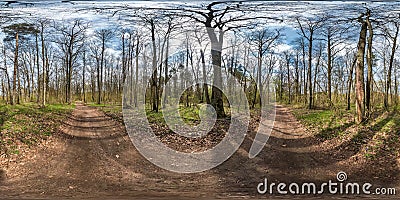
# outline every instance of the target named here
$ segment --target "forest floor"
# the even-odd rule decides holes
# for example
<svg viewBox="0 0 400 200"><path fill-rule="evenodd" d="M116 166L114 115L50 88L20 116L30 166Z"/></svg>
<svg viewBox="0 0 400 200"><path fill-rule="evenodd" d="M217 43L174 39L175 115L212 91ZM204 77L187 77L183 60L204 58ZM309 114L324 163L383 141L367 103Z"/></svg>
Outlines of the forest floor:
<svg viewBox="0 0 400 200"><path fill-rule="evenodd" d="M8 160L2 159L0 170L0 198L98 198L177 199L194 198L198 199L227 198L242 198L246 199L261 198L304 198L304 195L290 196L281 196L266 194L261 195L257 193L257 185L267 177L270 183L297 183L310 182L321 183L336 180L336 174L341 171L347 172L349 182L371 183L376 187L395 187L399 190L400 158L384 151L380 159L369 159L361 150L365 144L354 143L351 134L360 134L355 126L348 126L350 136L322 139L300 123L287 107L277 106L276 121L269 140L261 153L253 159L248 158L248 151L252 143L256 126L252 127L240 148L231 158L216 168L196 174L180 174L161 169L152 164L140 155L131 142L122 123L109 117L97 108L77 104L75 109L63 124L57 134L53 135L42 144L17 159ZM350 197L348 195L326 195L306 196L324 199L328 197L336 199ZM358 196L350 195L353 198L393 198L393 196ZM381 124L372 125L372 128L381 129ZM260 119L251 119L253 124Z"/></svg>

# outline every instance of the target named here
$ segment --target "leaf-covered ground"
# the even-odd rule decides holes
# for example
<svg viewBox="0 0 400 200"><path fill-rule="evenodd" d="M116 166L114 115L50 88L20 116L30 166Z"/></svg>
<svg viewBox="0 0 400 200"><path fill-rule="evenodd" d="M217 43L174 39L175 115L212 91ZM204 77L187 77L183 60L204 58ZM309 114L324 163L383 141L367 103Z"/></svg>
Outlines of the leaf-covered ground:
<svg viewBox="0 0 400 200"><path fill-rule="evenodd" d="M226 161L214 169L194 174L181 174L164 170L150 163L137 151L124 131L124 126L96 109L79 104L61 127L59 133L52 136L35 150L7 165L2 165L0 171L0 191L2 197L25 198L76 198L80 199L95 198L131 198L144 199L148 198L169 199L183 198L202 199L228 198L249 199L262 199L303 198L305 195L293 196L261 195L257 193L257 185L266 178L271 182L297 183L308 182L320 183L335 179L338 171L346 171L351 182L372 182L375 186L399 188L399 175L398 156L378 150L375 159L367 159L362 152L364 141L368 144L376 138L380 141L381 136L365 130L393 131L398 122L391 114L383 115L381 119L362 128L354 126L347 128L349 138L337 136L327 140L314 135L320 133L307 130L291 113L300 111L277 105L276 120L268 143L256 158L250 159L248 154L259 121L257 115L252 117L247 136L239 149ZM191 145L180 145L183 151L198 147L205 148L212 144L207 142L198 146L189 140L184 140ZM173 135L163 127L156 131L163 141L170 137L175 140ZM114 109L109 105L98 107L102 110L109 110L121 118L120 110ZM341 196L324 195L315 197L321 199L337 199ZM392 199L397 196L378 196ZM172 141L170 145L174 146L178 142ZM382 159L383 155L387 155L386 160ZM384 140L389 141L390 136ZM366 196L373 198L377 196Z"/></svg>
<svg viewBox="0 0 400 200"><path fill-rule="evenodd" d="M203 137L197 138L190 138L182 136L173 132L168 126L165 122L163 116L162 112L155 112L148 110L147 113L147 117L151 127L156 136L159 137L162 142L168 146L178 151L187 152L198 152L206 150L211 148L218 144L225 136L229 128L230 123L229 116L225 119L218 119L215 125L209 133ZM179 111L182 118L184 122L191 126L199 124L200 120L199 115L199 106L192 106L190 107L180 106ZM90 104L90 106L96 107L103 111L107 115L112 118L118 121L123 121L122 110L121 105L102 104L98 105L94 104Z"/></svg>
<svg viewBox="0 0 400 200"><path fill-rule="evenodd" d="M325 147L336 147L338 154L342 152L349 152L353 155L348 162L353 162L354 165L364 166L366 169L371 168L380 169L375 171L377 176L384 177L391 179L394 175L393 173L398 170L400 162L400 112L396 109L389 111L379 110L374 112L371 116L369 120L362 124L358 125L354 122L354 110L346 111L344 108L331 110L323 109L310 110L299 107L293 107L293 112L298 119L322 142L326 144Z"/></svg>

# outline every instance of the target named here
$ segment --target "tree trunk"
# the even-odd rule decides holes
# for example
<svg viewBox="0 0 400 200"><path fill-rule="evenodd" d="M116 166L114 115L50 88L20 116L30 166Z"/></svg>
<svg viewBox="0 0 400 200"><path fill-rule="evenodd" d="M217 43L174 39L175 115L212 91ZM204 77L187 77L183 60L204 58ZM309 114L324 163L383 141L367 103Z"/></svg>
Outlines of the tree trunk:
<svg viewBox="0 0 400 200"><path fill-rule="evenodd" d="M17 83L18 65L18 47L19 43L18 38L19 40L19 36L18 32L16 32L15 39L15 46L14 63L13 80L13 89L11 102L10 102L12 106L14 104L16 99L17 99Z"/></svg>
<svg viewBox="0 0 400 200"><path fill-rule="evenodd" d="M321 61L322 51L322 46L320 46L318 54L318 56L314 71L313 82L313 93L316 94L317 94L316 91L316 86L318 82L317 81L317 76L319 72L319 66ZM317 95L315 95L316 99L317 101Z"/></svg>
<svg viewBox="0 0 400 200"><path fill-rule="evenodd" d="M311 109L313 108L313 98L312 75L311 71L312 67L312 58L313 40L313 32L311 29L310 32L309 47L308 52L309 50L308 61L308 79L309 93L309 97L308 108Z"/></svg>
<svg viewBox="0 0 400 200"><path fill-rule="evenodd" d="M303 38L301 39L302 53L302 57L303 73L303 84L304 98L305 106L307 102L307 86L306 65L305 54L306 56L305 49L305 43Z"/></svg>
<svg viewBox="0 0 400 200"><path fill-rule="evenodd" d="M203 84L203 89L204 97L205 99L207 104L210 104L211 103L208 90L208 85L206 83L207 79L206 70L206 66L204 52L201 48L200 50L200 53L202 65Z"/></svg>
<svg viewBox="0 0 400 200"><path fill-rule="evenodd" d="M392 70L394 62L394 60L397 44L397 39L399 31L399 27L400 27L397 23L396 26L396 30L395 35L392 39L393 41L390 58L388 71L387 76L387 81L385 90L384 101L384 106L386 110L388 110L389 104L388 100L389 94L390 88L391 90L391 82Z"/></svg>
<svg viewBox="0 0 400 200"><path fill-rule="evenodd" d="M151 27L151 31L152 49L152 78L151 82L152 100L152 110L156 112L158 112L158 97L157 80L157 73L158 75L157 68L157 57L156 53L157 53L156 49L155 32L155 25L153 20L150 21Z"/></svg>
<svg viewBox="0 0 400 200"><path fill-rule="evenodd" d="M372 108L371 104L373 96L373 86L372 88L373 77L372 64L373 66L372 59L372 50L373 32L373 28L371 23L369 19L369 13L366 19L369 35L368 38L367 58L366 60L367 62L367 71L366 90L366 94L365 101L367 114L368 118L370 116L372 111L371 106Z"/></svg>
<svg viewBox="0 0 400 200"><path fill-rule="evenodd" d="M86 71L86 50L84 50L83 55L83 65L82 80L82 84L83 98L83 102L86 103L86 93L85 86L86 82L85 82L86 80L85 79L86 73L85 75Z"/></svg>
<svg viewBox="0 0 400 200"><path fill-rule="evenodd" d="M46 105L46 73L45 54L45 50L44 37L43 33L44 29L44 25L42 23L41 25L41 32L40 34L41 38L41 42L42 60L42 66L43 74L42 79L43 89L42 100L43 98L42 105L44 108Z"/></svg>
<svg viewBox="0 0 400 200"><path fill-rule="evenodd" d="M101 102L101 84L100 80L101 82L100 76L101 78L100 69L100 65L99 60L100 59L96 58L97 72L97 81L98 93L97 104L100 104Z"/></svg>
<svg viewBox="0 0 400 200"><path fill-rule="evenodd" d="M20 104L20 99L22 95L21 90L21 86L20 73L18 68L17 75L17 82L18 86L17 91L17 104Z"/></svg>
<svg viewBox="0 0 400 200"><path fill-rule="evenodd" d="M333 105L332 104L332 95L331 91L332 85L332 54L331 39L331 35L330 30L328 30L327 45L327 66L328 86L327 84L328 96L329 104Z"/></svg>
<svg viewBox="0 0 400 200"><path fill-rule="evenodd" d="M290 75L290 59L289 55L286 55L286 60L287 76L288 92L288 102L290 105L291 101L291 90Z"/></svg>
<svg viewBox="0 0 400 200"><path fill-rule="evenodd" d="M126 74L127 68L125 60L126 59L124 53L125 55L125 42L124 33L122 36L123 49L122 58L122 81L121 88L123 88L125 84L126 78ZM132 94L132 92L127 93L125 94L128 95L129 93ZM124 98L127 98L125 97L127 96L123 95ZM132 99L132 95L130 95L131 98L129 99ZM132 69L131 72L133 71ZM132 105L132 100L131 103ZM130 46L129 48L131 48ZM129 66L128 67L129 69ZM132 74L131 75L132 77Z"/></svg>
<svg viewBox="0 0 400 200"><path fill-rule="evenodd" d="M208 27L207 30L208 35L211 41L211 53L213 69L214 76L213 79L213 83L211 99L211 105L215 108L216 112L218 118L222 118L226 116L224 109L223 101L222 96L223 98L223 94L220 88L222 88L222 83L221 62L222 48L223 42L223 38L224 32L220 29L219 36L219 40L217 37L215 31L215 29Z"/></svg>
<svg viewBox="0 0 400 200"><path fill-rule="evenodd" d="M348 82L347 100L347 110L350 110L351 102L351 94L352 86L351 88L353 81L353 74L355 63L356 65L357 58L355 58L350 67Z"/></svg>
<svg viewBox="0 0 400 200"><path fill-rule="evenodd" d="M299 95L300 97L299 79L299 55L298 51L296 55L295 66L295 90L296 96L295 101L297 102L298 100Z"/></svg>
<svg viewBox="0 0 400 200"><path fill-rule="evenodd" d="M165 52L164 69L165 67L164 76L164 87L165 93L163 101L163 107L165 107L167 102L168 102L168 98L169 92L167 88L168 80L169 80L168 75L169 77L168 70L169 70L168 65L169 48L169 34L166 38L166 48Z"/></svg>
<svg viewBox="0 0 400 200"><path fill-rule="evenodd" d="M4 74L2 77L1 88L2 100L5 101L6 97L6 93L4 85L4 80L6 79Z"/></svg>
<svg viewBox="0 0 400 200"><path fill-rule="evenodd" d="M138 101L137 91L138 85L139 68L139 45L140 39L139 41L139 36L137 36L136 45L136 58L135 62L136 68L135 73L136 71L135 77L136 75L135 79L134 90L134 101L135 107L137 107ZM145 84L144 87L146 87Z"/></svg>
<svg viewBox="0 0 400 200"><path fill-rule="evenodd" d="M104 83L103 82L103 72L105 71L104 68L104 61L105 45L105 38L103 34L102 41L101 53L100 64L100 80L99 84L100 82L99 91L99 105L101 102L101 100L102 98L104 102L105 100L104 93L106 92L102 92ZM103 99L102 97L103 94Z"/></svg>
<svg viewBox="0 0 400 200"><path fill-rule="evenodd" d="M356 109L357 113L356 122L360 123L364 121L365 112L364 97L364 59L366 42L367 24L365 21L360 18L361 19L359 19L362 24L358 44L357 56L356 71L356 83L355 87L356 91Z"/></svg>
<svg viewBox="0 0 400 200"><path fill-rule="evenodd" d="M394 103L397 107L398 103L398 98L399 100L398 91L398 87L399 89L398 84L397 76L398 72L398 68L396 68L394 74L395 74L394 81L395 90L394 93L395 91L394 98Z"/></svg>
<svg viewBox="0 0 400 200"><path fill-rule="evenodd" d="M257 93L257 88L258 88L260 100L260 107L262 106L261 95L263 94L261 76L262 78L262 61L263 55L262 42L260 42L261 48L259 45L258 52L258 66L257 79L257 83L258 87L255 88L255 99L256 101Z"/></svg>
<svg viewBox="0 0 400 200"><path fill-rule="evenodd" d="M41 91L40 88L40 75L39 58L39 49L38 38L38 34L35 35L36 41L35 40L36 44L36 58L37 74L37 104L41 103L40 102Z"/></svg>

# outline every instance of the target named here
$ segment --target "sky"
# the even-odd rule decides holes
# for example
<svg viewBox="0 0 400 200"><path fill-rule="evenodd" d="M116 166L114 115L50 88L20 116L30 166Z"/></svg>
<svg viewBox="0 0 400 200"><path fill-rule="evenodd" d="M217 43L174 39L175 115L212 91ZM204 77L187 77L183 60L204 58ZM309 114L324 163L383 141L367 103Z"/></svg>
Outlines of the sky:
<svg viewBox="0 0 400 200"><path fill-rule="evenodd" d="M78 1L62 2L59 0L48 1L32 0L24 0L17 3L8 5L6 1L0 1L0 15L13 16L17 16L21 18L17 21L23 21L28 22L37 18L46 18L67 23L76 19L81 19L91 24L87 34L91 35L97 29L107 28L118 29L122 26L125 28L134 28L135 24L128 20L132 19L128 14L132 14L132 10L118 12L116 15L112 16L113 12L112 8L123 6L134 8L142 7L145 8L161 8L174 7L182 5L196 6L208 3L203 1L137 1L110 1L102 0ZM313 18L316 14L329 13L339 18L352 18L357 17L360 12L365 10L365 6L374 10L380 9L380 12L391 12L400 13L400 2L396 1L375 2L361 1L304 1L300 2L294 1L268 1L262 7L265 12L261 13L251 13L255 16L260 15L264 15L275 18L284 19L284 22L271 21L267 23L270 29L281 28L285 36L282 39L282 44L278 45L276 51L281 52L292 48L294 40L299 37L296 21L292 20L297 16L301 16L307 18ZM111 44L108 51L118 54L120 47L118 38ZM0 33L0 40L4 39L4 34ZM15 23L15 19L9 23ZM107 11L103 8L112 9ZM100 12L96 11L103 10Z"/></svg>
<svg viewBox="0 0 400 200"><path fill-rule="evenodd" d="M42 1L38 0L24 0L14 4L7 5L6 1L0 1L0 14L11 16L20 16L25 20L33 19L39 17L52 19L56 21L61 20L71 20L79 18L89 22L93 28L115 27L117 25L132 26L132 23L127 21L130 18L123 15L125 14L131 14L132 11L123 11L111 18L112 12L96 12L89 8L110 8L119 6L140 7L162 8L183 5L193 5L206 4L202 1L181 1L176 0L174 1L114 1L98 0L61 2L61 0ZM263 15L285 19L292 19L296 16L311 17L316 14L321 13L326 13L330 12L341 17L345 16L352 17L358 16L359 11L364 10L365 6L372 8L381 7L386 5L388 11L400 13L400 2L391 1L383 2L347 1L305 1L301 2L291 1L270 1L264 6L266 11ZM285 32L287 36L287 43L290 43L297 35L293 28L293 19L289 22L280 23L272 21L268 23L270 27L286 27Z"/></svg>

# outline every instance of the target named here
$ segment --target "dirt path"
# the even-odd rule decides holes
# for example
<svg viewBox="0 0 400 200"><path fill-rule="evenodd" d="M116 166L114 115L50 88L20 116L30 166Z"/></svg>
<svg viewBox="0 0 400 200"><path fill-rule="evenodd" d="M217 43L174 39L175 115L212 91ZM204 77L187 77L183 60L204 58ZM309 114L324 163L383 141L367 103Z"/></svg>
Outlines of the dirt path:
<svg viewBox="0 0 400 200"><path fill-rule="evenodd" d="M275 126L267 145L261 153L254 159L248 159L248 151L252 142L251 136L246 139L239 150L232 157L217 168L202 173L192 174L183 174L173 173L159 168L150 163L139 154L124 131L124 127L96 109L82 105L77 105L76 109L60 129L60 133L54 136L29 156L17 161L10 162L0 170L0 193L2 197L49 198L135 198L168 199L190 197L203 198L224 198L241 197L245 198L266 197L257 194L257 184L267 177L269 181L289 182L308 182L313 181L320 182L334 179L339 169L345 170L337 159L346 160L349 156L339 157L334 156L335 149L323 149L324 144L313 137L296 120L285 107L278 106Z"/></svg>

